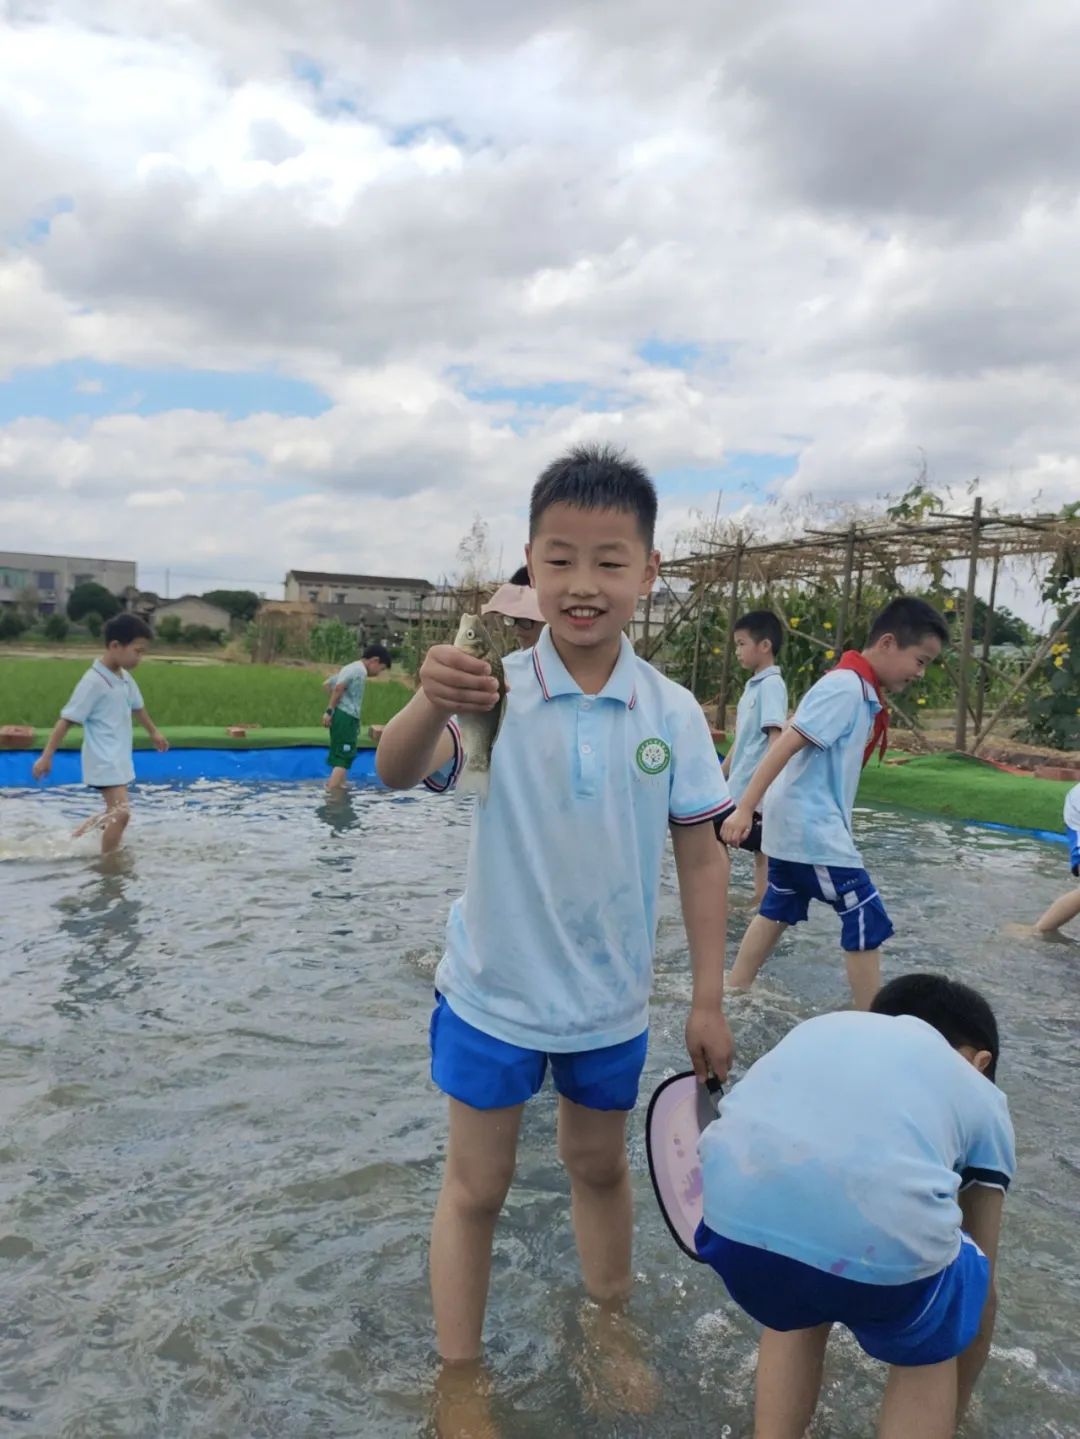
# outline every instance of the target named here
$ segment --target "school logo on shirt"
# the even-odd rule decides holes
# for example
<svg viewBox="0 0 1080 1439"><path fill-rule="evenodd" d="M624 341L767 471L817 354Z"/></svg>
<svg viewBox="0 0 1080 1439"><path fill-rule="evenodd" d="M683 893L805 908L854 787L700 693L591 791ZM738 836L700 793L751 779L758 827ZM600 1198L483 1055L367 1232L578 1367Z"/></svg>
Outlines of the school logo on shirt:
<svg viewBox="0 0 1080 1439"><path fill-rule="evenodd" d="M640 770L647 775L656 775L661 773L670 765L671 751L667 743L658 737L643 740L636 750L636 762Z"/></svg>

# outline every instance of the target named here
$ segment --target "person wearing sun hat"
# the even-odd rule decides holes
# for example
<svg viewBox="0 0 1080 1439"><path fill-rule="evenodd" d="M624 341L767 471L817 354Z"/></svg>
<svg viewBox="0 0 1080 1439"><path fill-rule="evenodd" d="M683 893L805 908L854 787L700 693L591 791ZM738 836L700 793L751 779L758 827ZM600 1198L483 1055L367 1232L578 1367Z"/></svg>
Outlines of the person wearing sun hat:
<svg viewBox="0 0 1080 1439"><path fill-rule="evenodd" d="M544 624L544 620L538 605L535 592L530 583L527 567L522 565L507 583L500 586L481 610L481 615L494 614L502 616L505 623L512 626L519 649L531 649L538 639Z"/></svg>

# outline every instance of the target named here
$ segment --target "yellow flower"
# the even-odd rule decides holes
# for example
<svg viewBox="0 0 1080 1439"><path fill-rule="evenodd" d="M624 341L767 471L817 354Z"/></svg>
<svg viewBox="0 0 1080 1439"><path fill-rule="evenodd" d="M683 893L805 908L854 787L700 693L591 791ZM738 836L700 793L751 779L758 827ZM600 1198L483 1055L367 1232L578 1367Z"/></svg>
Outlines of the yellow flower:
<svg viewBox="0 0 1080 1439"><path fill-rule="evenodd" d="M712 655L720 655L722 652L719 647L712 647Z"/></svg>
<svg viewBox="0 0 1080 1439"><path fill-rule="evenodd" d="M835 650L830 648L825 651L825 658L829 660L835 658Z"/></svg>
<svg viewBox="0 0 1080 1439"><path fill-rule="evenodd" d="M944 607L946 611L954 611L955 607L955 601L951 598L947 598L944 603Z"/></svg>
<svg viewBox="0 0 1080 1439"><path fill-rule="evenodd" d="M1055 667L1060 669L1064 666L1065 660L1063 655L1059 654L1054 660Z"/></svg>
<svg viewBox="0 0 1080 1439"><path fill-rule="evenodd" d="M800 617L792 616L789 621L790 625L793 627L798 627L801 622Z"/></svg>
<svg viewBox="0 0 1080 1439"><path fill-rule="evenodd" d="M823 626L825 630L830 631L833 627L831 622L825 621Z"/></svg>
<svg viewBox="0 0 1080 1439"><path fill-rule="evenodd" d="M1050 651L1051 654L1056 656L1067 651L1068 647L1067 643L1063 642L1059 642L1052 645Z"/></svg>
<svg viewBox="0 0 1080 1439"><path fill-rule="evenodd" d="M921 706L925 706L927 702L926 697L919 697L917 700L917 705Z"/></svg>

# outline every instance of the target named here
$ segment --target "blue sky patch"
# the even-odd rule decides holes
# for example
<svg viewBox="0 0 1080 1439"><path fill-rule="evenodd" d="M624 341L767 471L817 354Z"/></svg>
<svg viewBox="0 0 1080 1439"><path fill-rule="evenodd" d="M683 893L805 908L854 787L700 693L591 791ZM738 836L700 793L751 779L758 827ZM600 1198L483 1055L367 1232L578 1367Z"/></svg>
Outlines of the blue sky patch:
<svg viewBox="0 0 1080 1439"><path fill-rule="evenodd" d="M121 412L145 416L184 409L219 413L234 421L259 413L314 417L331 408L331 400L314 385L273 372L230 372L206 370L141 369L79 360L39 368L18 370L0 386L0 424L28 416L65 422L79 418L96 419Z"/></svg>
<svg viewBox="0 0 1080 1439"><path fill-rule="evenodd" d="M638 356L648 364L672 368L689 369L700 359L702 352L701 346L692 342L680 342L664 340L653 336L637 349Z"/></svg>
<svg viewBox="0 0 1080 1439"><path fill-rule="evenodd" d="M682 467L659 471L656 476L657 483L667 493L713 495L720 489L727 495L737 495L743 498L768 498L778 483L791 477L797 469L799 456L795 453L732 451L720 466Z"/></svg>

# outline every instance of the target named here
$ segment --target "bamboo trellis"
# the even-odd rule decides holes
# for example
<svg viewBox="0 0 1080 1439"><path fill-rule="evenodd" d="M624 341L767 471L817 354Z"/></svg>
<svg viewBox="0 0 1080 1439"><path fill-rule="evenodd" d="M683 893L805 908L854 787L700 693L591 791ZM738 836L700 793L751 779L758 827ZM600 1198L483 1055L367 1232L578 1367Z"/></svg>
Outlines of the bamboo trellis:
<svg viewBox="0 0 1080 1439"><path fill-rule="evenodd" d="M960 641L955 662L958 693L954 734L955 749L967 750L969 719L974 727L973 752L981 746L1015 697L1030 681L1061 630L1045 640L1028 670L986 725L982 725L987 679L995 670L989 659L989 636L997 595L998 572L1003 561L1026 557L1049 568L1064 551L1080 552L1080 519L1051 514L1019 515L986 514L978 496L969 515L940 512L918 519L870 519L828 529L808 529L799 537L757 542L743 533L663 565L665 576L690 582L689 594L644 646L648 658L656 654L678 623L693 618L697 628L691 688L696 688L702 612L726 592L731 625L738 616L740 591L755 589L768 595L783 625L794 634L774 594L779 584L836 584L840 597L835 647L840 650L853 631L852 613L858 613L864 579L883 576L891 587L898 588L897 573L914 570L940 574L945 566L967 563ZM975 658L973 639L976 582L980 563L987 560L993 568L981 653ZM730 692L732 651L729 627L716 703L722 723ZM970 683L973 660L977 668L974 699Z"/></svg>

